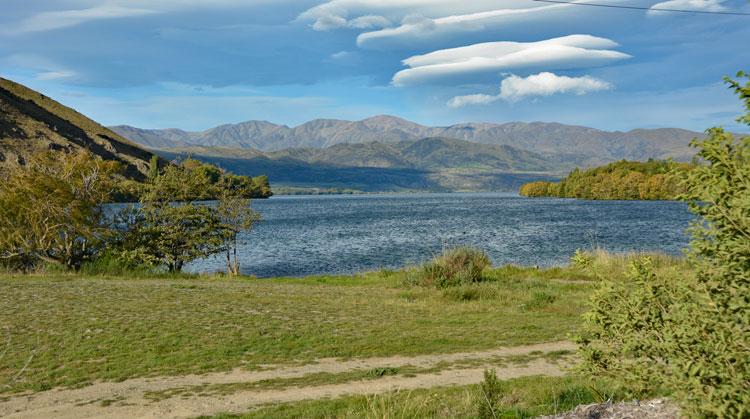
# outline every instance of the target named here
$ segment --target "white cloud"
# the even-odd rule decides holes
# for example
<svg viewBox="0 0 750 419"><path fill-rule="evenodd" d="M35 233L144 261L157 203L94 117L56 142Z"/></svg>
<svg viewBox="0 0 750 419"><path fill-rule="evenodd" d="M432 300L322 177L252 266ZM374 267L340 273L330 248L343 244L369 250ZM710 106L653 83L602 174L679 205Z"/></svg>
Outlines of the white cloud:
<svg viewBox="0 0 750 419"><path fill-rule="evenodd" d="M379 30L361 33L357 38L357 43L360 47L369 48L377 48L385 45L398 44L406 42L412 42L416 39L430 39L440 36L446 37L462 32L471 32L485 30L488 26L513 25L520 25L527 24L530 20L549 19L559 17L560 13L572 6L569 4L557 4L553 5L526 8L498 9L460 15L452 15L436 18L428 18L424 17L404 19L398 27L385 27Z"/></svg>
<svg viewBox="0 0 750 419"><path fill-rule="evenodd" d="M13 54L6 57L4 61L12 67L17 67L26 69L35 74L35 79L44 81L51 80L69 80L79 76L79 74L55 61L41 55L33 54Z"/></svg>
<svg viewBox="0 0 750 419"><path fill-rule="evenodd" d="M335 53L330 56L332 59L337 59L335 60L347 58L351 53L347 51L340 51L336 53Z"/></svg>
<svg viewBox="0 0 750 419"><path fill-rule="evenodd" d="M388 19L382 16L372 15L367 15L365 16L361 16L350 21L349 22L350 27L360 29L383 28L388 26L392 23Z"/></svg>
<svg viewBox="0 0 750 419"><path fill-rule="evenodd" d="M59 71L48 71L39 73L35 76L39 80L54 80L69 79L74 77L77 75L75 72L66 70L61 70Z"/></svg>
<svg viewBox="0 0 750 419"><path fill-rule="evenodd" d="M476 94L470 94L472 95L455 96L447 103L449 107L457 108L469 105L484 104L488 104L496 101L500 98L498 95Z"/></svg>
<svg viewBox="0 0 750 419"><path fill-rule="evenodd" d="M230 8L251 7L263 4L272 4L284 1L294 1L292 0L109 0L105 2L98 0L78 0L65 2L60 0L55 6L59 7L66 4L74 4L76 8L52 10L45 11L28 16L17 23L0 29L0 35L13 35L36 32L40 32L71 27L91 21L135 17L155 14L194 9L205 9L218 10ZM377 26L366 26L363 28L373 28Z"/></svg>
<svg viewBox="0 0 750 419"><path fill-rule="evenodd" d="M509 8L519 7L517 0L475 0L469 1L441 0L331 0L309 9L299 15L297 20L304 21L313 21L312 27L317 30L329 30L339 28L356 28L365 29L390 26L391 22L398 22L410 15L417 14L421 16L436 17L449 15L481 12L498 8L505 5ZM360 17L368 18L369 23L373 23L372 17L377 17L377 25L363 26L357 26ZM336 21L339 25L331 24Z"/></svg>
<svg viewBox="0 0 750 419"><path fill-rule="evenodd" d="M57 29L73 26L86 22L96 20L121 18L147 15L157 13L157 11L149 9L133 8L114 6L101 6L84 9L44 12L34 15L20 22L12 31L23 33L47 31Z"/></svg>
<svg viewBox="0 0 750 419"><path fill-rule="evenodd" d="M662 16L668 14L654 9L673 9L684 10L707 11L715 12L728 10L721 4L725 1L723 0L670 0L668 1L660 2L653 5L647 13L651 16Z"/></svg>
<svg viewBox="0 0 750 419"><path fill-rule="evenodd" d="M602 65L631 57L627 54L610 49L619 45L609 39L585 35L572 35L536 42L492 42L436 51L428 54L410 57L402 62L410 68L395 73L392 80L393 84L398 86L434 82L446 78L492 72L522 69L561 69L582 68Z"/></svg>
<svg viewBox="0 0 750 419"><path fill-rule="evenodd" d="M516 75L511 75L502 80L499 95L476 94L454 97L448 102L449 106L454 108L477 104L488 104L501 99L510 102L515 102L530 96L549 96L562 93L572 93L578 95L582 95L592 92L611 89L613 86L608 82L588 76L576 77L559 76L548 71L522 78Z"/></svg>
<svg viewBox="0 0 750 419"><path fill-rule="evenodd" d="M543 72L523 78L515 75L510 76L501 81L500 97L505 100L510 102L517 101L529 96L548 96L560 93L573 93L577 95L584 95L591 92L611 89L612 85L605 81L588 76L576 77L559 76L553 73L547 72Z"/></svg>
<svg viewBox="0 0 750 419"><path fill-rule="evenodd" d="M372 15L361 16L354 19L348 20L343 17L335 15L325 15L316 19L312 27L315 31L326 31L334 29L343 28L368 29L377 28L381 28L391 25L390 21L386 18L382 16Z"/></svg>

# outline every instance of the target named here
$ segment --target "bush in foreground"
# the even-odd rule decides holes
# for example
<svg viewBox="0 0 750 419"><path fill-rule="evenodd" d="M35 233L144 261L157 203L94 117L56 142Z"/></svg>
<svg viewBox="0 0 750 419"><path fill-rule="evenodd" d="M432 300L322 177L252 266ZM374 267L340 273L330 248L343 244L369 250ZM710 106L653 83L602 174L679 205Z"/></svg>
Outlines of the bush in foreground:
<svg viewBox="0 0 750 419"><path fill-rule="evenodd" d="M410 281L415 284L425 286L433 286L442 288L481 282L486 279L483 275L484 270L492 265L486 253L481 250L470 247L458 247L445 251L431 261L421 266L411 277Z"/></svg>
<svg viewBox="0 0 750 419"><path fill-rule="evenodd" d="M738 139L718 128L708 130L708 139L693 144L700 149L698 154L707 164L699 166L684 176L683 183L686 192L683 198L698 217L692 228L693 237L689 258L694 274L679 276L656 272L649 257L630 264L629 281L603 280L600 289L592 296L592 306L580 337L582 368L595 377L612 377L637 396L664 391L674 396L688 417L750 417L750 275L750 137ZM750 80L743 86L736 82L728 81L745 102L748 114L739 120L750 124Z"/></svg>
<svg viewBox="0 0 750 419"><path fill-rule="evenodd" d="M478 418L483 419L489 419L496 418L500 410L501 400L503 395L502 386L495 370L484 370L484 379L480 384L480 389L479 394L476 400Z"/></svg>

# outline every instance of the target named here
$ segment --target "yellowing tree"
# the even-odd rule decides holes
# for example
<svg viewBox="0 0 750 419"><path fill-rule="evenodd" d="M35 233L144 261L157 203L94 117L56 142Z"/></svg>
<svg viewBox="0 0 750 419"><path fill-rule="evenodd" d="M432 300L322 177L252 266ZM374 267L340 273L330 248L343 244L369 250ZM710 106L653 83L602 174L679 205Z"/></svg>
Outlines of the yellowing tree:
<svg viewBox="0 0 750 419"><path fill-rule="evenodd" d="M103 161L85 150L60 157L60 153L46 151L33 154L24 165L7 171L0 182L0 258L26 269L41 261L64 265L78 270L82 262L93 256L103 243L107 230L103 222L103 204L107 202L115 182L114 177L118 169L117 163Z"/></svg>

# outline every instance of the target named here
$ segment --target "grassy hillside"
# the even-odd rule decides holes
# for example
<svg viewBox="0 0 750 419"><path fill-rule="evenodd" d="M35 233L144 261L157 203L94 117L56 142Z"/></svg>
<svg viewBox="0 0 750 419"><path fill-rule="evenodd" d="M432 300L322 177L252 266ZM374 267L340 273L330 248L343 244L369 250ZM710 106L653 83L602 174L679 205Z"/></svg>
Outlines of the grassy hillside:
<svg viewBox="0 0 750 419"><path fill-rule="evenodd" d="M0 166L12 166L23 162L25 156L37 149L47 149L61 151L83 148L106 160L114 160L123 163L126 177L142 180L148 172L149 163L152 153L81 114L31 89L9 80L0 78Z"/></svg>
<svg viewBox="0 0 750 419"><path fill-rule="evenodd" d="M682 170L689 170L690 164L665 161L631 162L627 161L621 161L592 169L586 170L576 169L559 182L551 182L537 181L522 185L519 191L521 195L531 197L557 197L608 200L672 200L684 192L675 173Z"/></svg>

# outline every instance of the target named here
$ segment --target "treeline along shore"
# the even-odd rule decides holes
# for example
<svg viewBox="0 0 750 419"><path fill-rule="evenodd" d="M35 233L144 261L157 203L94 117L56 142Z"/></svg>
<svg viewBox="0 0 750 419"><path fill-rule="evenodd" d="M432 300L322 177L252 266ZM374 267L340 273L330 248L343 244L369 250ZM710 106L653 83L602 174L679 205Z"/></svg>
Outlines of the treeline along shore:
<svg viewBox="0 0 750 419"><path fill-rule="evenodd" d="M528 197L549 197L572 198L599 200L674 200L685 191L680 179L696 165L692 163L679 163L667 160L650 160L646 162L627 161L623 160L587 170L575 169L566 177L558 182L537 181L524 184L520 187L519 194Z"/></svg>

